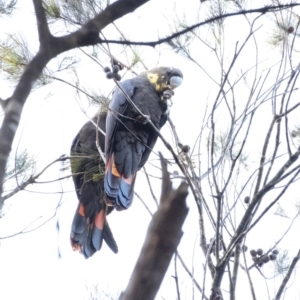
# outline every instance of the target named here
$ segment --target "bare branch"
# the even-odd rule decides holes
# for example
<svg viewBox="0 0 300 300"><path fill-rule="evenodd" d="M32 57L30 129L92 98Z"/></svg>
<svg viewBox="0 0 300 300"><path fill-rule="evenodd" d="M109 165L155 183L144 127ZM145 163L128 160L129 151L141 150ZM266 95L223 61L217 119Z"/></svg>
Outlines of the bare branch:
<svg viewBox="0 0 300 300"><path fill-rule="evenodd" d="M244 250L243 253L243 257L245 266L244 270L245 269L249 283L252 296L252 299L255 300L256 300L255 290L254 289L253 282L251 278L250 273L248 268L247 263L245 252Z"/></svg>
<svg viewBox="0 0 300 300"><path fill-rule="evenodd" d="M188 171L185 168L183 173L185 176L191 189L196 202L199 214L200 241L200 245L202 249L204 254L208 260L208 265L213 278L215 270L212 260L210 256L207 256L207 246L205 230L204 221L203 208L202 203L203 203L207 213L213 226L215 227L215 222L211 213L209 207L204 198L202 193L200 184L198 179L195 173L191 159L188 155L185 154L185 159L188 163L188 167L192 175L191 177ZM176 131L175 127L170 117L168 117L168 121L171 127L177 146L180 142L179 138ZM181 165L177 164L182 169ZM175 159L174 155L173 156Z"/></svg>
<svg viewBox="0 0 300 300"><path fill-rule="evenodd" d="M16 236L22 234L24 234L32 232L41 227L53 219L57 214L57 212L59 208L62 204L62 194L52 215L40 224L35 227L31 229L29 229L32 225L36 223L40 220L44 218L46 216L40 216L34 220L28 225L20 231L16 233L7 236L1 237L0 236L0 240L3 239L8 239Z"/></svg>
<svg viewBox="0 0 300 300"><path fill-rule="evenodd" d="M190 277L198 290L199 290L200 293L203 294L203 290L195 279L194 276L187 267L180 254L177 251L177 256L181 263L183 267ZM203 295L203 298L206 300L208 300L207 296Z"/></svg>
<svg viewBox="0 0 300 300"><path fill-rule="evenodd" d="M152 197L156 205L157 206L158 206L158 202L154 193L150 180L149 176L145 167L145 165L143 168L147 181Z"/></svg>
<svg viewBox="0 0 300 300"><path fill-rule="evenodd" d="M177 252L175 252L174 261L174 265L175 275L173 277L175 281L177 294L177 300L181 300L180 293L179 285L178 280L177 262Z"/></svg>
<svg viewBox="0 0 300 300"><path fill-rule="evenodd" d="M248 233L263 217L274 205L283 195L289 187L292 182L293 182L300 172L299 166L298 168L297 166L297 171L294 175L284 187L283 189L275 199L269 204L251 225L247 230Z"/></svg>
<svg viewBox="0 0 300 300"><path fill-rule="evenodd" d="M240 260L241 248L242 250L241 244L237 244L236 248L235 249L234 263L232 279L230 286L230 300L234 300L236 299L235 294L235 290L237 281L239 264L240 264Z"/></svg>
<svg viewBox="0 0 300 300"><path fill-rule="evenodd" d="M225 18L242 15L257 13L263 14L290 8L295 7L300 5L299 3L289 3L291 4L275 5L271 5L262 7L255 9L245 10L241 10L237 12L224 14L210 18L205 21L195 24L173 34L167 37L154 41L144 42L132 41L124 40L126 41L114 40L107 40L99 39L98 43L106 43L124 45L131 45L150 46L154 47L161 44L168 42L173 39L180 36L185 34L201 26L215 22Z"/></svg>
<svg viewBox="0 0 300 300"><path fill-rule="evenodd" d="M153 213L152 212L145 202L141 197L140 195L135 192L134 192L136 197L138 197L138 198L142 203L147 211L148 211L151 216L153 216Z"/></svg>
<svg viewBox="0 0 300 300"><path fill-rule="evenodd" d="M34 7L36 15L38 32L39 36L39 39L41 46L46 46L46 43L49 43L49 40L54 37L50 34L50 32L46 18L45 11L43 7L42 2L41 0L33 0Z"/></svg>
<svg viewBox="0 0 300 300"><path fill-rule="evenodd" d="M185 200L187 196L188 185L183 181L177 190L172 190L171 183L167 170L165 161L161 158L163 173L162 192L160 204L149 225L145 241L126 290L120 295L120 300L135 300L139 299L150 300L154 299L162 281L165 273L175 252L183 234L181 230L184 221L187 215L188 211Z"/></svg>
<svg viewBox="0 0 300 300"><path fill-rule="evenodd" d="M31 175L26 181L22 182L22 184L18 185L15 189L10 192L11 193L6 194L2 197L3 201L11 197L20 191L25 189L28 185L35 183L37 183L36 180L38 178L51 166L55 163L60 161L64 161L69 159L70 158L62 154L62 156L52 162L45 167L44 167L42 171L35 175ZM66 178L70 177L70 175L69 175L65 177ZM64 179L62 178L57 179L59 180Z"/></svg>

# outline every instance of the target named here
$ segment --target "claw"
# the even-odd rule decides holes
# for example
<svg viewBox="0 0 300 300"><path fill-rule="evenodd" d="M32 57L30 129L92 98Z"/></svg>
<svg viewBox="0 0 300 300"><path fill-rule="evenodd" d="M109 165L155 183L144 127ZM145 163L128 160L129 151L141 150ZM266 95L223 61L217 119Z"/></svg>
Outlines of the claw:
<svg viewBox="0 0 300 300"><path fill-rule="evenodd" d="M171 99L174 94L174 91L170 90L166 90L163 92L162 99L163 100L167 100Z"/></svg>
<svg viewBox="0 0 300 300"><path fill-rule="evenodd" d="M148 123L150 119L150 116L146 115L142 116L141 115L139 116L135 119L136 121L141 123L144 124Z"/></svg>

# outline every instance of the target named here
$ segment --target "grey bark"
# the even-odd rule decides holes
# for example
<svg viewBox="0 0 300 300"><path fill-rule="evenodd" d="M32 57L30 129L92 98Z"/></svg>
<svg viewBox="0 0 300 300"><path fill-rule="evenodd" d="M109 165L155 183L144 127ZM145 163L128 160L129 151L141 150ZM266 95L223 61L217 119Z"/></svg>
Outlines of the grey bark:
<svg viewBox="0 0 300 300"><path fill-rule="evenodd" d="M188 212L186 204L186 198L188 194L188 185L183 181L177 190L172 190L171 182L167 170L165 161L161 158L163 170L162 192L159 206L157 211L150 222L145 241L126 290L120 296L119 300L153 300L157 293L173 256L176 251L183 234L181 229Z"/></svg>

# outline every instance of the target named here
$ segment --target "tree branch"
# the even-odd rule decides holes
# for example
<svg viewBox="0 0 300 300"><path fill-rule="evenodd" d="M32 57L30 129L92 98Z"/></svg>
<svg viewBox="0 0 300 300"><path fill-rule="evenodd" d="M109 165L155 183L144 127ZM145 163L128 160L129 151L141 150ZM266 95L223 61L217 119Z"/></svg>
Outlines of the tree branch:
<svg viewBox="0 0 300 300"><path fill-rule="evenodd" d="M2 197L3 201L11 197L20 191L25 189L29 184L37 183L36 180L37 179L51 166L55 163L65 161L71 158L64 155L63 155L57 159L53 161L44 168L43 167L42 171L35 175L31 175L28 179L20 184L14 189L10 192L6 194ZM67 178L71 176L72 175L69 175L65 177ZM63 179L61 178L57 179L59 180Z"/></svg>
<svg viewBox="0 0 300 300"><path fill-rule="evenodd" d="M99 42L99 32L105 27L112 22L130 12L149 1L150 0L120 0L115 2L87 23L80 29L75 32L63 37L53 37L45 39L41 36L49 31L44 15L45 13L40 0L33 0L34 6L36 11L38 23L38 29L41 43L45 43L40 48L39 52L35 56L28 65L20 79L12 96L5 103L5 114L0 133L0 210L4 201L2 197L5 172L8 157L11 150L13 140L19 125L23 107L34 83L38 78L49 61L59 54L77 47L91 45Z"/></svg>
<svg viewBox="0 0 300 300"><path fill-rule="evenodd" d="M236 285L238 276L238 272L240 261L240 256L242 249L241 244L237 244L236 248L235 249L234 263L233 270L232 280L230 286L230 300L234 300L236 299L235 294Z"/></svg>
<svg viewBox="0 0 300 300"><path fill-rule="evenodd" d="M253 217L253 212L255 208L261 199L271 190L272 190L277 183L280 182L281 178L287 169L299 158L300 152L300 147L287 161L279 170L275 176L265 185L258 191L249 205L229 245L226 252L216 267L216 271L213 283L212 290L211 298L209 299L214 299L220 295L220 287L226 266L230 258L231 252L236 244L240 242L240 241L244 236L246 232L247 227L250 223Z"/></svg>
<svg viewBox="0 0 300 300"><path fill-rule="evenodd" d="M145 241L126 290L120 295L120 300L150 300L154 299L163 279L172 258L175 252L183 234L181 229L188 212L186 205L186 201L188 185L183 181L177 190L172 190L172 186L165 161L160 154L163 174L162 187L162 192L159 206L157 211L154 215L148 229Z"/></svg>
<svg viewBox="0 0 300 300"><path fill-rule="evenodd" d="M275 297L275 300L280 300L282 294L286 286L286 285L290 278L292 273L296 266L296 265L300 258L300 249L297 254L294 258L291 264L287 273L282 282L280 287L279 288Z"/></svg>
<svg viewBox="0 0 300 300"><path fill-rule="evenodd" d="M13 140L19 125L20 120L24 104L30 92L33 85L50 59L44 52L39 52L28 65L23 74L12 96L7 100L5 110L5 114L1 129L0 130L0 210L4 201L2 198L4 177L5 175L5 170L8 157L11 150Z"/></svg>
<svg viewBox="0 0 300 300"><path fill-rule="evenodd" d="M299 3L289 3L291 4L275 5L266 6L259 8L247 10L241 10L237 12L224 14L210 18L205 21L197 23L182 30L175 33L164 38L159 39L155 41L142 42L125 40L114 40L100 39L99 37L98 43L106 43L124 45L130 45L149 46L154 47L161 44L168 42L173 39L185 34L201 26L218 21L219 20L230 17L255 13L265 14L266 13L291 8L300 5Z"/></svg>
<svg viewBox="0 0 300 300"><path fill-rule="evenodd" d="M50 32L47 21L44 8L43 9L42 1L40 0L33 0L33 3L35 11L37 22L37 26L40 44L41 46L45 46L47 42L48 42L50 38L53 38Z"/></svg>
<svg viewBox="0 0 300 300"><path fill-rule="evenodd" d="M144 4L151 0L119 0L110 5L104 10L100 13L94 18L89 21L78 30L68 35L61 37L57 38L58 42L57 47L58 54L75 48L84 46L95 45L102 42L107 42L100 39L99 32L102 30L108 25L125 15L133 11Z"/></svg>

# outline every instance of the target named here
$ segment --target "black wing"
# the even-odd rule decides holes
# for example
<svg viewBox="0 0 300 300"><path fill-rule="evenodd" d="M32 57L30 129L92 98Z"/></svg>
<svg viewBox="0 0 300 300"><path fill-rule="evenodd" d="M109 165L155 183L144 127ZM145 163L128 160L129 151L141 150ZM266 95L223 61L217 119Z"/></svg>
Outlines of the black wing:
<svg viewBox="0 0 300 300"><path fill-rule="evenodd" d="M92 122L88 122L82 128L73 141L71 148L71 166L75 188L79 202L77 209L74 216L71 232L71 243L74 250L79 250L86 258L92 256L96 251L100 250L103 238L115 254L118 249L106 219L106 215L112 211L112 208L107 208L105 203L104 180L104 171L105 165L96 147L96 128ZM98 125L105 132L106 114L101 112ZM104 151L105 137L99 132L98 135L100 147ZM96 117L92 120L96 123L99 117Z"/></svg>

